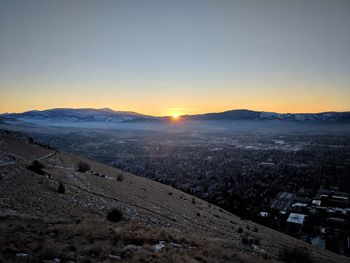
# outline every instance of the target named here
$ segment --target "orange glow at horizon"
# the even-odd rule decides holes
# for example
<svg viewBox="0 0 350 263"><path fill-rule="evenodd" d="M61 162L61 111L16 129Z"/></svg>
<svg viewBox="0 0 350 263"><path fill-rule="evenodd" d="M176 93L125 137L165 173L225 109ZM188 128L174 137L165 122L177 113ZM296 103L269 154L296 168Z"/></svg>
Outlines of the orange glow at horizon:
<svg viewBox="0 0 350 263"><path fill-rule="evenodd" d="M335 93L330 89L323 89L321 93L316 89L308 91L302 88L286 89L276 93L274 89L265 88L263 92L255 92L255 88L228 88L221 92L211 87L201 87L201 94L188 88L187 90L178 88L176 94L164 92L163 93L145 92L134 93L128 92L121 92L111 89L109 93L105 93L92 87L86 89L87 92L83 92L83 88L72 87L69 91L62 89L47 89L35 87L18 92L14 89L0 87L1 94L0 99L0 113L10 112L10 113L27 111L32 110L43 110L55 108L110 108L117 111L132 111L148 115L159 116L171 116L173 120L181 118L182 115L193 114L200 114L214 112L219 112L236 109L246 109L258 111L266 111L282 113L314 113L328 111L349 111L349 99L348 92L340 93Z"/></svg>
<svg viewBox="0 0 350 263"><path fill-rule="evenodd" d="M41 105L39 104L27 104L17 105L14 103L10 105L6 105L1 103L3 107L0 106L0 113L18 113L33 110L45 110L55 108L110 108L116 111L132 111L147 115L158 116L169 116L174 120L179 120L182 115L205 114L205 113L220 112L238 109L246 109L256 111L261 111L283 113L316 113L330 111L348 111L350 110L342 105L335 107L332 105L298 105L302 107L292 107L286 104L280 103L265 105L253 105L253 103L245 104L231 103L233 104L220 104L215 106L211 105L203 108L202 105L189 105L189 107L183 107L182 113L175 113L164 107L144 107L144 105L135 105L115 107L114 105L108 104L107 105L101 104L80 103L58 104L52 104L46 103Z"/></svg>
<svg viewBox="0 0 350 263"><path fill-rule="evenodd" d="M177 113L173 113L171 116L171 120L175 122L179 122L181 120L181 116Z"/></svg>

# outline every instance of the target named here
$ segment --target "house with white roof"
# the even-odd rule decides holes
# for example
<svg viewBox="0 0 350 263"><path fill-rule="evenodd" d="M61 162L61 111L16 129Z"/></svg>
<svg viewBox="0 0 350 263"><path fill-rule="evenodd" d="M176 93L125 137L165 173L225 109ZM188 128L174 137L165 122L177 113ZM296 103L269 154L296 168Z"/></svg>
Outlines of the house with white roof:
<svg viewBox="0 0 350 263"><path fill-rule="evenodd" d="M290 213L289 217L287 219L287 227L289 232L295 232L293 233L300 232L302 228L305 221L306 215L304 214L294 213Z"/></svg>

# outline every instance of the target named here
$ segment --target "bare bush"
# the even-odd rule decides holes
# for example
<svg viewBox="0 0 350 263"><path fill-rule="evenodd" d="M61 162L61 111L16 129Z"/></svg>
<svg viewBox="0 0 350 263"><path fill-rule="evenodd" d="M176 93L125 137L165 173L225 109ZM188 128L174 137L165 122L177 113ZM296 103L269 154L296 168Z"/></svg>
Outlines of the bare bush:
<svg viewBox="0 0 350 263"><path fill-rule="evenodd" d="M312 261L308 252L308 251L301 249L303 248L298 248L297 247L293 248L284 248L279 254L279 259L284 262L289 263L311 263L314 261Z"/></svg>
<svg viewBox="0 0 350 263"><path fill-rule="evenodd" d="M87 163L83 162L79 162L78 165L78 171L81 172L85 173L86 172L90 170L90 165Z"/></svg>
<svg viewBox="0 0 350 263"><path fill-rule="evenodd" d="M44 167L44 165L38 161L37 160L33 161L29 166L26 167L33 172L34 172L40 175L44 175L46 173L42 170Z"/></svg>
<svg viewBox="0 0 350 263"><path fill-rule="evenodd" d="M117 181L121 181L120 182L124 180L124 178L123 174L118 174L117 179Z"/></svg>
<svg viewBox="0 0 350 263"><path fill-rule="evenodd" d="M118 222L122 220L123 219L123 215L120 209L116 208L115 208L111 210L110 210L107 215L107 220L113 222Z"/></svg>
<svg viewBox="0 0 350 263"><path fill-rule="evenodd" d="M65 194L66 190L65 191L65 187L62 181L60 181L58 185L57 192L63 194Z"/></svg>
<svg viewBox="0 0 350 263"><path fill-rule="evenodd" d="M249 236L249 234L245 233L241 238L242 243L245 245L251 245L255 244L256 245L260 245L260 239L256 237Z"/></svg>

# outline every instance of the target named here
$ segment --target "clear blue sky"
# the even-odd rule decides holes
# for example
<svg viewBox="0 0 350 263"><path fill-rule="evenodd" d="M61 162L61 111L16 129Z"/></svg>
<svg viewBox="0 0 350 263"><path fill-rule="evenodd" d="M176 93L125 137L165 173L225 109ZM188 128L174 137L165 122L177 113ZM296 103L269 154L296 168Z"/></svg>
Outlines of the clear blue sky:
<svg viewBox="0 0 350 263"><path fill-rule="evenodd" d="M313 112L333 110L350 110L350 0L243 0L239 1L199 0L119 1L115 0L75 1L0 0L0 112L11 112L58 107L108 107L118 110L132 110L155 115L179 114L218 111L239 108L285 112Z"/></svg>

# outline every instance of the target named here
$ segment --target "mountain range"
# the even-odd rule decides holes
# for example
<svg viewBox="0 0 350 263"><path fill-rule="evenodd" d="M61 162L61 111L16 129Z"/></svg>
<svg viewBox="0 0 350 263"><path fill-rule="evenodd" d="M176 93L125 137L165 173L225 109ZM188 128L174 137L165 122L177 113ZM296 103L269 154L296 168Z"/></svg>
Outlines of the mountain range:
<svg viewBox="0 0 350 263"><path fill-rule="evenodd" d="M98 109L88 108L73 109L71 108L57 108L53 109L45 110L40 111L36 110L19 113L5 113L0 115L3 120L18 121L36 123L61 123L84 122L120 123L138 121L166 121L172 118L170 117L159 117L147 115L129 111L117 111L107 108ZM191 115L185 115L181 116L181 120L198 121L235 121L239 120L252 121L284 121L305 122L328 123L350 123L350 112L333 112L311 113L280 113L260 111L255 111L243 109L231 110L222 112Z"/></svg>

